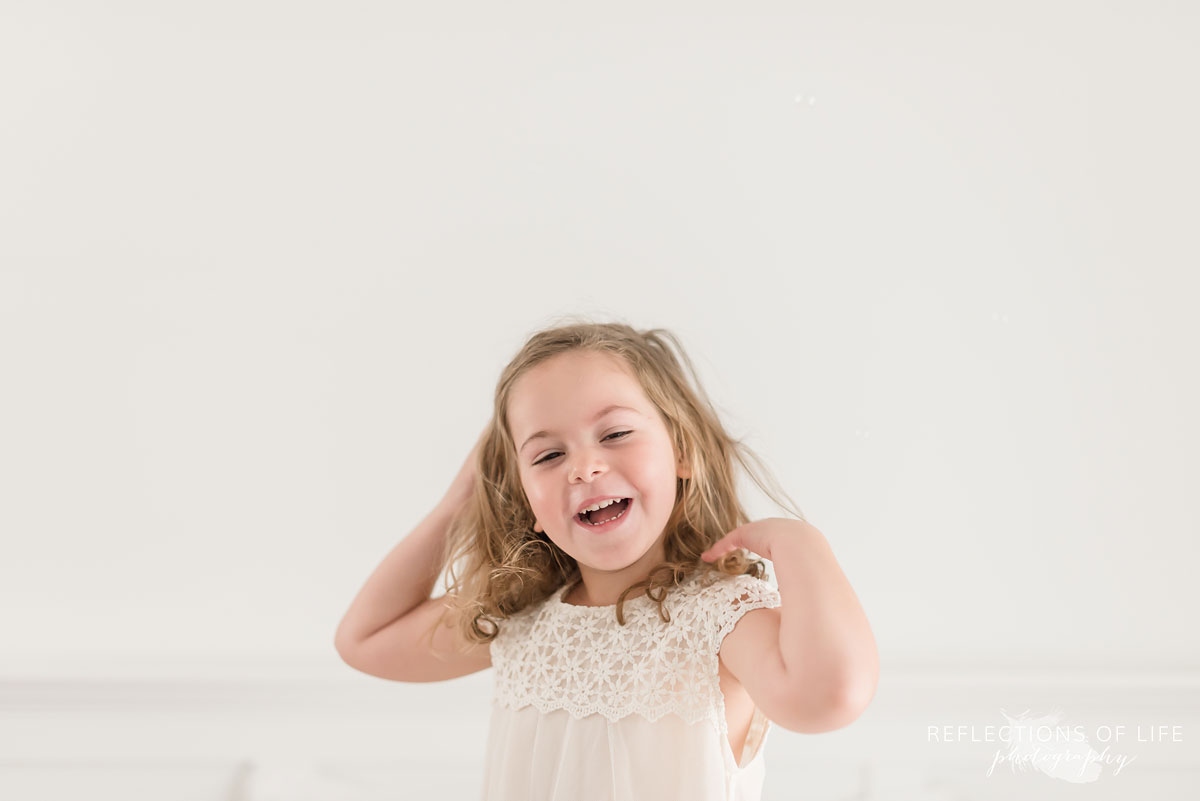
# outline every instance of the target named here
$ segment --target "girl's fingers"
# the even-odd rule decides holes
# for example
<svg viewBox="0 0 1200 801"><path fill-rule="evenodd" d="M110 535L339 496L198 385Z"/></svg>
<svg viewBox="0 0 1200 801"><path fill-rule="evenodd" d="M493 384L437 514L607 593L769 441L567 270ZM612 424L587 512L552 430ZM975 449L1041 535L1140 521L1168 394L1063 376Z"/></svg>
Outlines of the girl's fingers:
<svg viewBox="0 0 1200 801"><path fill-rule="evenodd" d="M706 561L711 561L734 549L736 546L733 542L723 539L716 543L700 556Z"/></svg>

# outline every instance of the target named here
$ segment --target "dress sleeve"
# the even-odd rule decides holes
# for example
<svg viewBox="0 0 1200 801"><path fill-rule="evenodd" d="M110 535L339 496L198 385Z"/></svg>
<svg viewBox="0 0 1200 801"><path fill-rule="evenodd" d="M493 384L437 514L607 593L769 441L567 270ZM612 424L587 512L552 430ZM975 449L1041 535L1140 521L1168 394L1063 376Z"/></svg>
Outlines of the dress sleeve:
<svg viewBox="0 0 1200 801"><path fill-rule="evenodd" d="M714 594L715 612L716 645L718 651L724 639L746 612L761 608L773 608L781 606L781 597L777 590L764 580L743 574L718 582L719 591Z"/></svg>

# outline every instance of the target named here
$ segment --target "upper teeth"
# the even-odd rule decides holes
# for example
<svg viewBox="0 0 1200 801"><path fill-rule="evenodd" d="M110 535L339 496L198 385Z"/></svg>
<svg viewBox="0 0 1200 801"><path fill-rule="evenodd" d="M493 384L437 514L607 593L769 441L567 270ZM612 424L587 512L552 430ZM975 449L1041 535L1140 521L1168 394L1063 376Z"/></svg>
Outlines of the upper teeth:
<svg viewBox="0 0 1200 801"><path fill-rule="evenodd" d="M619 498L614 498L603 501L601 501L591 506L586 507L579 512L580 515L588 512L599 510L623 499Z"/></svg>

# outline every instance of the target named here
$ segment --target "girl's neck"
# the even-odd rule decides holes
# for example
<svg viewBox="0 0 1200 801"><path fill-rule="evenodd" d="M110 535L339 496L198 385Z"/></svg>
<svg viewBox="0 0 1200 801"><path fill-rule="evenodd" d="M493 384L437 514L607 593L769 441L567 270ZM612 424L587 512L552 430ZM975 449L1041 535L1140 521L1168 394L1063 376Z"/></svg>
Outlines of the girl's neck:
<svg viewBox="0 0 1200 801"><path fill-rule="evenodd" d="M597 607L612 606L616 604L621 594L630 584L625 584L617 588L610 590L606 597L596 598L589 593L586 585L581 577L574 580L562 597L563 602L574 606ZM646 588L641 587L629 593L626 597L627 602L645 594Z"/></svg>

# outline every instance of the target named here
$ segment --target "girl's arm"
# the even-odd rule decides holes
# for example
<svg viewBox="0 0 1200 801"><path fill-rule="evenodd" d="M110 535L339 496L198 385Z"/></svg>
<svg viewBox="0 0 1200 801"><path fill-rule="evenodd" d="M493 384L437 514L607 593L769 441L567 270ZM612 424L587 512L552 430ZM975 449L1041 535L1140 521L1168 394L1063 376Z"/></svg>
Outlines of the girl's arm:
<svg viewBox="0 0 1200 801"><path fill-rule="evenodd" d="M789 674L804 688L825 688L827 693L841 700L843 723L848 723L861 715L874 695L879 673L878 651L868 620L851 585L841 569L827 540L821 532L807 522L777 517L775 523L786 527L771 544L770 558L775 567L782 603L781 612L780 645Z"/></svg>
<svg viewBox="0 0 1200 801"><path fill-rule="evenodd" d="M335 632L335 648L345 658L357 645L404 616L429 599L443 564L446 533L453 516L473 492L476 456L482 439L482 435L463 464L451 486L430 513L400 542L387 555L371 574L349 607Z"/></svg>
<svg viewBox="0 0 1200 801"><path fill-rule="evenodd" d="M754 617L743 633L735 630L726 637L721 657L749 691L755 685L766 698L788 698L791 709L787 717L799 731L823 731L845 726L861 715L875 693L879 670L879 654L866 615L823 534L808 522L786 518L768 518L736 528L701 555L709 562L738 547L744 547L772 561L776 571L782 605L779 609L751 610L742 619Z"/></svg>
<svg viewBox="0 0 1200 801"><path fill-rule="evenodd" d="M335 633L335 647L344 657L356 645L408 613L430 597L440 570L446 533L455 510L450 502L443 498L416 527L393 548L371 574L350 605Z"/></svg>

